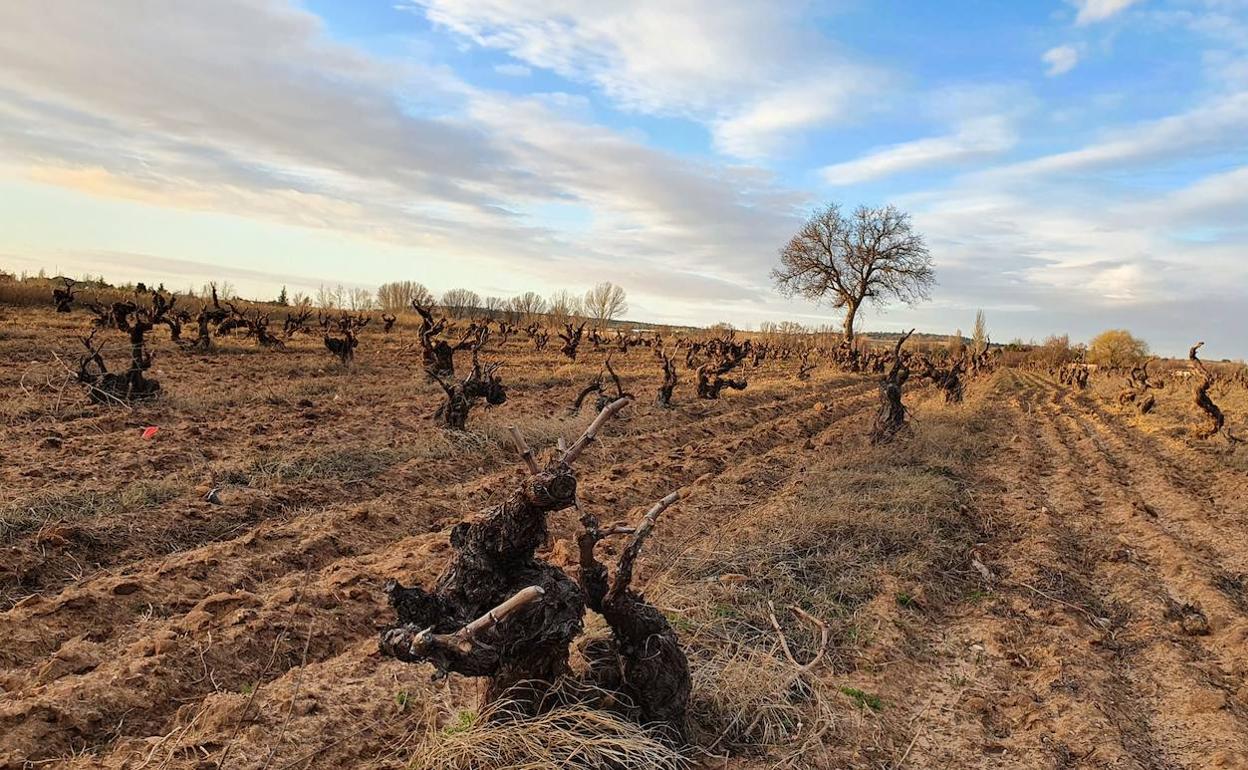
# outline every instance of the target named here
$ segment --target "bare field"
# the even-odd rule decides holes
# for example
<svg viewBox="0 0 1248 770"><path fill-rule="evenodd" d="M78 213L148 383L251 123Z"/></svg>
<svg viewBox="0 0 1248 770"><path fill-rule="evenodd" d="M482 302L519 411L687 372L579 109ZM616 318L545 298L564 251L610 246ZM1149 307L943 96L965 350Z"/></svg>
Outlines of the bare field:
<svg viewBox="0 0 1248 770"><path fill-rule="evenodd" d="M744 368L749 387L699 402L682 361L672 410L653 404L663 370L650 349L612 357L626 388L639 395L580 461L580 499L605 521L627 520L671 490L685 491L643 551L637 584L678 630L694 675L689 766L744 768L1248 768L1248 448L1195 437L1190 391L1178 382L1157 393L1158 409L1142 418L1115 406L1113 379L1076 393L1045 373L1006 368L969 382L966 402L954 407L915 380L906 389L913 423L891 446L871 446L865 438L878 401L876 377L838 372L822 361L808 381L796 381L797 359ZM90 405L52 353L72 365L88 315L6 307L0 315L0 430L0 765L129 768L545 767L554 760L522 756L477 714L477 682L456 676L431 682L429 668L380 656L376 633L394 619L381 588L388 578L428 585L446 564L450 526L505 494L520 468L506 429L516 424L539 453L579 434L591 417L567 409L606 357L585 347L575 364L518 336L484 357L501 362L508 402L474 411L465 433L445 432L430 419L442 391L423 376L414 330L402 323L388 336L369 326L350 369L336 363L317 340L298 337L281 353L226 337L212 354L189 353L152 334L163 398L131 409ZM790 661L772 624L770 602L799 665L820 651L815 633L787 609L794 604L828 624L831 641L809 674ZM552 515L548 560L575 565L575 513ZM1232 386L1213 393L1236 435L1248 435L1248 392ZM475 765L463 759L465 746L506 759Z"/></svg>

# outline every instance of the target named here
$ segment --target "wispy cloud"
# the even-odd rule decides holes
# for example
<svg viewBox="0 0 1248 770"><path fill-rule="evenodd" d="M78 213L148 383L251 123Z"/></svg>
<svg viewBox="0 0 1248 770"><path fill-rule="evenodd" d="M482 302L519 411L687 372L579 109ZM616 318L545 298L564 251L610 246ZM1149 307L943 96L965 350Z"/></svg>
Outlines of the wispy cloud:
<svg viewBox="0 0 1248 770"><path fill-rule="evenodd" d="M774 152L785 139L817 127L833 124L857 113L851 97L877 93L887 75L878 68L854 62L813 29L803 14L805 4L780 4L755 0L727 4L713 0L690 0L680 3L652 0L631 3L519 0L464 3L453 0L418 0L409 6L439 25L479 46L503 51L533 67L549 70L573 81L592 84L622 109L651 114L686 117L702 122L713 132L716 148L737 157L758 158Z"/></svg>
<svg viewBox="0 0 1248 770"><path fill-rule="evenodd" d="M532 71L530 67L512 62L495 65L493 69L499 74L511 77L526 77L531 75Z"/></svg>
<svg viewBox="0 0 1248 770"><path fill-rule="evenodd" d="M1077 8L1076 24L1084 25L1106 20L1122 12L1141 0L1070 0Z"/></svg>
<svg viewBox="0 0 1248 770"><path fill-rule="evenodd" d="M1078 50L1072 45L1062 45L1047 50L1042 56L1042 61L1047 65L1046 74L1051 77L1064 74L1074 69L1079 60Z"/></svg>
<svg viewBox="0 0 1248 770"><path fill-rule="evenodd" d="M1135 123L1106 132L1104 137L1078 149L1051 154L992 170L991 175L1027 178L1040 174L1054 174L1172 162L1203 155L1248 149L1248 132L1243 131L1248 122L1248 91L1216 95L1187 111L1154 120Z"/></svg>
<svg viewBox="0 0 1248 770"><path fill-rule="evenodd" d="M828 166L821 170L822 178L831 185L845 186L881 178L899 173L964 162L994 156L1013 147L1017 138L1011 122L1002 115L965 120L954 133L944 136L921 139L880 148L854 160Z"/></svg>

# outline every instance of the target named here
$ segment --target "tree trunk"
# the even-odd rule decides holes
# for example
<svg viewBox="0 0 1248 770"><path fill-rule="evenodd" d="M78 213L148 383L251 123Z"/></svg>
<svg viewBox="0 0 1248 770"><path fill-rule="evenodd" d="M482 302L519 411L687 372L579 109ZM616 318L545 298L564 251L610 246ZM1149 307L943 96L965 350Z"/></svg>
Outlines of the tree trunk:
<svg viewBox="0 0 1248 770"><path fill-rule="evenodd" d="M855 338L854 324L856 313L859 307L858 303L852 302L846 305L846 315L843 323L844 333L844 340L852 345Z"/></svg>

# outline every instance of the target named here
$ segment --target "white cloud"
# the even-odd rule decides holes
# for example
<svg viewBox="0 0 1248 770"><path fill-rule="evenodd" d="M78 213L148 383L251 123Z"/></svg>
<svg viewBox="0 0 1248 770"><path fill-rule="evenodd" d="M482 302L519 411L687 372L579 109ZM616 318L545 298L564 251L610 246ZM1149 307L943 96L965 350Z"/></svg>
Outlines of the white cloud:
<svg viewBox="0 0 1248 770"><path fill-rule="evenodd" d="M855 97L861 93L864 82L873 76L864 72L862 79L851 82L839 79L825 80L819 79L781 87L732 113L713 121L712 125L715 147L724 153L743 158L764 158L779 152L787 141L801 132L839 121L857 101Z"/></svg>
<svg viewBox="0 0 1248 770"><path fill-rule="evenodd" d="M1078 10L1076 24L1083 25L1103 21L1115 16L1129 7L1136 4L1140 0L1071 0Z"/></svg>
<svg viewBox="0 0 1248 770"><path fill-rule="evenodd" d="M686 321L751 318L797 308L766 298L766 269L811 199L756 166L728 166L649 147L637 136L593 124L584 97L556 93L522 98L475 89L442 69L385 59L333 41L314 15L276 0L164 3L116 0L107 4L0 4L0 178L19 178L133 204L125 231L140 230L155 206L228 213L266 224L275 221L322 233L382 243L396 257L379 267L361 258L341 267L344 284L366 271L438 270L500 283L499 291L583 287L607 276L628 286L638 305ZM913 213L938 260L940 309L991 303L1003 312L1030 313L1032 328L1061 331L1060 323L1101 324L1108 308L1133 328L1185 327L1157 309L1181 296L1243 314L1248 273L1240 238L1210 239L1209 231L1242 230L1248 171L1228 168L1171 193L1109 186L1127 175L1096 172L1177 167L1186 160L1240 156L1248 146L1248 91L1211 96L1185 112L1108 131L1075 149L968 175L950 187L895 200ZM803 65L805 35L787 4L730 6L719 13L705 0L678 7L671 30L658 3L625 10L604 3L597 16L566 0L546 19L511 0L483 0L464 11L437 0L446 22L525 63L597 85L629 108L704 120L722 151L748 157L773 152L794 134L841 119L886 77L825 55ZM823 171L832 183L861 181L917 169L968 164L1014 148L1016 130L1031 124L1009 109L1027 96L1008 92L977 98L942 92L913 110L940 128L919 140L881 147ZM113 250L176 257L122 241ZM249 260L223 254L221 268L242 267ZM477 14L517 18L507 24L473 20ZM889 323L916 317L908 309L889 316Z"/></svg>
<svg viewBox="0 0 1248 770"><path fill-rule="evenodd" d="M638 301L673 306L694 296L756 300L775 246L793 228L793 212L805 197L780 187L761 169L724 168L646 147L635 139L577 118L576 100L553 95L523 99L476 90L444 72L383 60L329 40L315 16L274 0L230 0L151 5L141 0L119 0L106 6L0 4L0 143L6 150L0 171L101 197L313 227L407 247L416 255L454 255L467 271L507 276L518 289L591 284L605 274L631 276ZM548 206L580 209L590 223L583 229L560 228L542 217Z"/></svg>
<svg viewBox="0 0 1248 770"><path fill-rule="evenodd" d="M1042 61L1047 65L1046 74L1051 77L1064 74L1072 70L1077 64L1079 60L1079 54L1076 48L1070 45L1062 45L1047 50L1042 56Z"/></svg>
<svg viewBox="0 0 1248 770"><path fill-rule="evenodd" d="M1004 116L988 116L964 121L953 134L897 144L875 150L857 159L824 167L820 173L825 181L833 185L848 185L880 178L899 173L937 166L954 164L996 155L1013 147L1017 139L1012 123Z"/></svg>
<svg viewBox="0 0 1248 770"><path fill-rule="evenodd" d="M413 9L423 9L429 20L480 46L500 50L525 63L595 87L624 110L694 119L710 127L718 149L742 157L758 157L780 148L790 136L858 114L849 105L852 96L878 92L884 75L837 53L835 44L815 32L804 16L805 4L748 0L728 4L715 0L613 2L606 0L418 0Z"/></svg>
<svg viewBox="0 0 1248 770"><path fill-rule="evenodd" d="M1248 164L1228 171L1208 175L1190 184L1159 197L1152 202L1139 205L1138 213L1148 221L1157 221L1161 219L1172 222L1181 227L1190 226L1217 228L1238 228L1248 234Z"/></svg>
<svg viewBox="0 0 1248 770"><path fill-rule="evenodd" d="M512 62L495 65L493 69L497 73L505 76L514 77L526 77L530 75L532 71L530 67L520 64Z"/></svg>
<svg viewBox="0 0 1248 770"><path fill-rule="evenodd" d="M912 212L917 227L926 235L936 260L942 299L948 306L970 308L987 301L1010 309L1008 313L1048 332L1070 331L1083 340L1110 325L1126 326L1143 334L1165 352L1182 352L1192 335L1216 337L1218 349L1241 356L1244 347L1235 336L1239 318L1247 310L1241 286L1248 285L1248 264L1242 257L1248 166L1200 178L1174 192L1116 196L1097 177L1061 175L1030 178L1024 186L1016 176L970 175L945 188L900 198L899 203ZM1240 237L1208 237L1238 227Z"/></svg>
<svg viewBox="0 0 1248 770"><path fill-rule="evenodd" d="M1053 154L1003 167L986 173L992 175L1023 179L1037 176L1120 167L1138 168L1151 163L1171 163L1197 156L1230 151L1241 151L1248 147L1248 133L1243 129L1248 123L1248 90L1217 96L1185 112L1112 130L1102 139L1079 149Z"/></svg>

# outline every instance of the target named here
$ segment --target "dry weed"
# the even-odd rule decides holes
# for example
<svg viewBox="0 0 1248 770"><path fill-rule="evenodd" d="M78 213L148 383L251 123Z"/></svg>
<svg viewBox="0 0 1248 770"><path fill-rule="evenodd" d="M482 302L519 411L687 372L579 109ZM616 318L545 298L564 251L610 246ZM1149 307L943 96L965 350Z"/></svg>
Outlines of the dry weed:
<svg viewBox="0 0 1248 770"><path fill-rule="evenodd" d="M431 727L414 751L413 770L599 770L606 768L621 770L681 770L691 766L689 760L636 725L610 713L574 703L562 706L535 717L521 716L511 711L507 703L500 701L481 713L459 712L449 724Z"/></svg>

